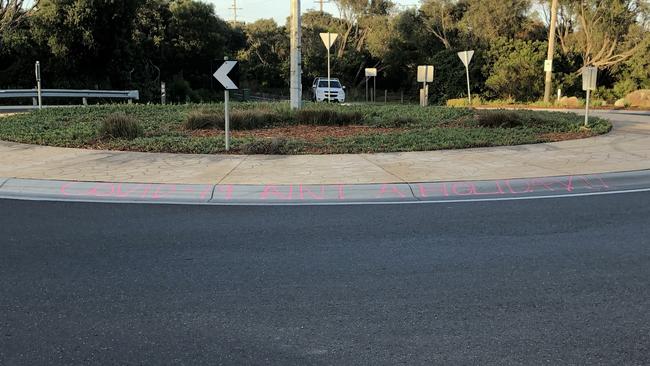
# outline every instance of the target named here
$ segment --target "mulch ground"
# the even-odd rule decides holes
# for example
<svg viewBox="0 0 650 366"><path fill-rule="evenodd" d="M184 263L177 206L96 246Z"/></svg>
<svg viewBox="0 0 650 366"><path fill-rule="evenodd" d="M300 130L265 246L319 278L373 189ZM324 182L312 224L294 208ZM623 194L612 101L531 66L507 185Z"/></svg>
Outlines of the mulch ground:
<svg viewBox="0 0 650 366"><path fill-rule="evenodd" d="M592 137L595 135L588 131L581 131L579 132L575 132L553 133L549 133L541 135L540 138L548 142L556 142L581 139Z"/></svg>
<svg viewBox="0 0 650 366"><path fill-rule="evenodd" d="M304 140L310 142L320 142L327 138L341 138L359 135L380 134L399 132L404 130L399 128L381 128L365 126L323 126L297 125L296 126L280 127L239 131L232 131L232 136L239 138L271 138L282 137L290 139ZM220 130L200 130L191 132L191 137L207 137L223 135L224 132Z"/></svg>

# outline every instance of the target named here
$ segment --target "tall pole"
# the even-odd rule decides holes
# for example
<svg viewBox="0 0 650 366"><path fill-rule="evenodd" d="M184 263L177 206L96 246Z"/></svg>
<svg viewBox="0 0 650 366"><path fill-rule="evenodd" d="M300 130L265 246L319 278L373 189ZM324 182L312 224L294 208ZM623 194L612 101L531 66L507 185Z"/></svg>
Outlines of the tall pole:
<svg viewBox="0 0 650 366"><path fill-rule="evenodd" d="M365 96L366 102L369 102L369 84L368 86L369 77L367 76L366 75L365 80L366 94Z"/></svg>
<svg viewBox="0 0 650 366"><path fill-rule="evenodd" d="M237 7L237 0L233 0L233 4L231 8L229 9L233 10L234 14L234 17L233 22L236 23L237 23L238 18L237 11L242 9Z"/></svg>
<svg viewBox="0 0 650 366"><path fill-rule="evenodd" d="M586 97L585 116L584 126L587 127L589 126L589 117L590 99L590 89L587 89L586 93Z"/></svg>
<svg viewBox="0 0 650 366"><path fill-rule="evenodd" d="M558 0L552 0L551 11L551 23L549 29L549 37L547 59L548 60L552 61L554 57L555 46L557 17L558 7ZM549 70L547 68L545 78L545 85L544 102L546 103L550 102L550 98L552 93L552 70L553 69Z"/></svg>
<svg viewBox="0 0 650 366"><path fill-rule="evenodd" d="M330 102L331 94L331 79L330 62L330 50L332 42L331 41L331 34L332 33L328 32L328 43L330 46L327 50L327 64L328 70L327 74L328 82L328 102Z"/></svg>
<svg viewBox="0 0 650 366"><path fill-rule="evenodd" d="M300 0L291 0L291 47L290 84L291 106L292 109L301 109L302 89L301 48L301 21Z"/></svg>
<svg viewBox="0 0 650 366"><path fill-rule="evenodd" d="M470 81L469 74L469 70L468 65L465 66L466 68L467 84L468 94L469 103L470 107L472 105L471 92Z"/></svg>
<svg viewBox="0 0 650 366"><path fill-rule="evenodd" d="M42 97L41 78L41 74L40 61L36 61L35 68L35 72L37 84L37 88L38 106L39 109L42 109Z"/></svg>
<svg viewBox="0 0 650 366"><path fill-rule="evenodd" d="M230 125L229 96L229 91L227 88L224 92L224 104L225 112L224 117L225 123L224 127L225 137L225 150L228 151L230 150ZM228 57L224 57L224 61L228 61Z"/></svg>

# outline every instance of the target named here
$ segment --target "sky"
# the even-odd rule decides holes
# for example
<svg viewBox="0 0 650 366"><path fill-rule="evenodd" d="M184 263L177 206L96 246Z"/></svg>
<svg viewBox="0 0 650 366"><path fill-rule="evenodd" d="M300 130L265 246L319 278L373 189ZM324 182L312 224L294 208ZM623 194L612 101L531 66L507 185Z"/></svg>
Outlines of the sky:
<svg viewBox="0 0 650 366"><path fill-rule="evenodd" d="M238 21L252 22L258 19L269 18L274 18L280 24L284 24L287 18L290 14L290 0L236 0L238 11ZM233 11L229 8L233 7L233 0L203 0L203 1L214 4L215 11L218 16L225 20L233 20ZM314 0L302 0L301 5L303 12L307 10L318 10L320 6L318 1ZM401 6L414 6L419 4L419 0L397 0L394 2ZM325 3L324 10L329 13L337 15L338 10L331 0L329 3Z"/></svg>

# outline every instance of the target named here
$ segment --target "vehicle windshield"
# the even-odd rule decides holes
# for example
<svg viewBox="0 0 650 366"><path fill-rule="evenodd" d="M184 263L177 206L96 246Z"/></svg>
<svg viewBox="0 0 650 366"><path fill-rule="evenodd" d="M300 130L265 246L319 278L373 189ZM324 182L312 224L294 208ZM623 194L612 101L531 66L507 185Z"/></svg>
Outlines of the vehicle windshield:
<svg viewBox="0 0 650 366"><path fill-rule="evenodd" d="M341 85L339 81L332 80L331 83L331 88L341 88ZM323 87L327 88L328 86L328 81L326 80L320 80L319 83L318 87Z"/></svg>

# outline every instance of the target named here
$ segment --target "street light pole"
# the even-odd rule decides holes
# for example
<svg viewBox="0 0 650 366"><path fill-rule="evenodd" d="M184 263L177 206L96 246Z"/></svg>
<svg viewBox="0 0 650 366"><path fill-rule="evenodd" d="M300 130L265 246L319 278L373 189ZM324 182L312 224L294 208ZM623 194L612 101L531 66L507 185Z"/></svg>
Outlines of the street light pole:
<svg viewBox="0 0 650 366"><path fill-rule="evenodd" d="M547 60L552 61L554 57L555 46L557 17L558 7L558 0L553 0L551 7L551 22L549 32L549 40L548 47ZM552 92L552 69L546 69L545 82L544 102L549 103Z"/></svg>
<svg viewBox="0 0 650 366"><path fill-rule="evenodd" d="M300 0L291 0L291 52L290 75L290 85L291 107L293 109L300 109L302 104L302 83L301 54L301 19Z"/></svg>

